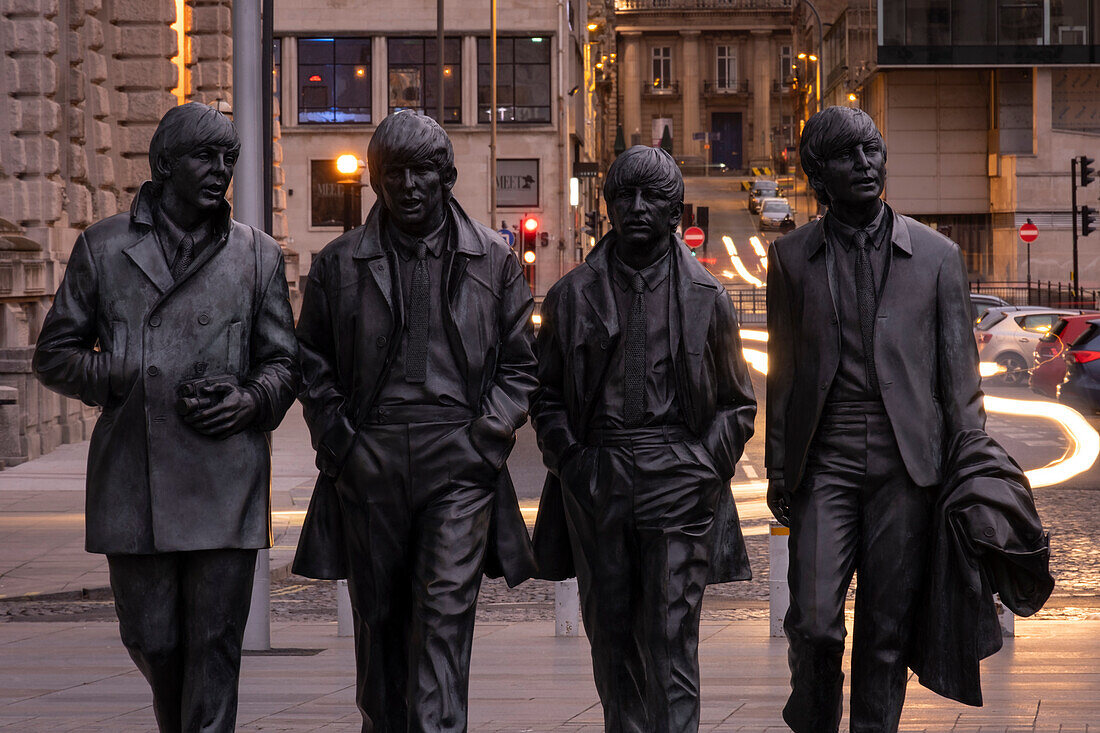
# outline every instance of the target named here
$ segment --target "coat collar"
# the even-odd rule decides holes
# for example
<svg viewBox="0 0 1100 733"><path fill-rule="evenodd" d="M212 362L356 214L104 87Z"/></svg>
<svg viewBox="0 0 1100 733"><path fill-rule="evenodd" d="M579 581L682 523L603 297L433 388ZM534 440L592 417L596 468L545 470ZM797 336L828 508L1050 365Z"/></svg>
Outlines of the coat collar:
<svg viewBox="0 0 1100 733"><path fill-rule="evenodd" d="M884 202L886 214L891 217L891 244L907 255L912 255L912 244L907 224L904 217L895 212L889 205ZM824 216L811 223L811 228L808 234L807 259L811 259L823 249L825 244Z"/></svg>
<svg viewBox="0 0 1100 733"><path fill-rule="evenodd" d="M486 238L485 230L476 225L452 196L448 203L452 227L455 235L453 239L456 251L471 257L483 256L489 252L490 243ZM372 207L363 226L359 227L359 239L353 251L353 259L372 259L384 256L381 229L388 215L378 199Z"/></svg>

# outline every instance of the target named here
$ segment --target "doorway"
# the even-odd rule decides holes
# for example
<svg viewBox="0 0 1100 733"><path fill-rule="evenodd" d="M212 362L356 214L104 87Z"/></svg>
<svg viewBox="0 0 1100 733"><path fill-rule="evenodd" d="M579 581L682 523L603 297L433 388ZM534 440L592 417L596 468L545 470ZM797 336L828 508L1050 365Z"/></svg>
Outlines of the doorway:
<svg viewBox="0 0 1100 733"><path fill-rule="evenodd" d="M742 166L742 116L740 112L715 112L711 113L712 150L711 164L725 163L727 170L739 170Z"/></svg>

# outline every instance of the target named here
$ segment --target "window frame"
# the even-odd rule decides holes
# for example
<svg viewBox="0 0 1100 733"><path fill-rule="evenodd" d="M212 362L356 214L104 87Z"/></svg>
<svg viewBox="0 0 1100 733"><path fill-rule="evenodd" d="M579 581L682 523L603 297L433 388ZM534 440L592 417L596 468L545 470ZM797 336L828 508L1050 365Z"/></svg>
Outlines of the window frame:
<svg viewBox="0 0 1100 733"><path fill-rule="evenodd" d="M386 65L386 98L388 115L405 108L436 119L438 100L432 99L432 105L428 105L428 86L430 81L434 85L437 72L437 54L428 52L428 43L435 44L436 36L392 36L387 38ZM450 67L452 72L450 81L445 80L444 99L444 124L462 124L462 36L455 35L444 37L444 72ZM420 104L415 106L394 105L394 71L418 71L420 75ZM421 45L421 60L417 62L394 62L393 57L396 42L419 41ZM457 98L457 105L447 104L448 97ZM448 58L458 58L449 62Z"/></svg>
<svg viewBox="0 0 1100 733"><path fill-rule="evenodd" d="M719 90L736 90L738 86L738 60L736 46L732 44L717 44L715 55L716 62L715 88ZM723 61L725 61L725 69L726 79L724 84L722 81Z"/></svg>
<svg viewBox="0 0 1100 733"><path fill-rule="evenodd" d="M296 124L301 125L334 124L373 124L373 39L369 36L336 36L330 37L300 36L296 38L298 52L296 67L297 77L296 81L297 107ZM339 104L341 95L349 93L340 89L340 80L348 68L353 68L352 75L364 79L366 87L360 105ZM328 107L305 104L304 94L312 77L318 76L323 83L326 73L332 84L327 91ZM332 43L331 61L327 63L303 63L303 47L307 47L312 42ZM339 43L351 40L362 45L358 53L367 60L358 62L337 61ZM349 115L350 119L340 119L341 114ZM312 72L322 70L320 74ZM319 118L327 115L328 119Z"/></svg>
<svg viewBox="0 0 1100 733"><path fill-rule="evenodd" d="M552 48L553 34L537 35L498 35L497 66L498 112L497 124L515 125L519 124L538 125L551 125L554 120L554 102L552 92L554 70ZM477 89L477 124L490 124L489 95L489 79L491 60L488 36L476 36ZM545 61L516 61L516 41L528 41L535 43L535 39L542 39L536 42L545 44ZM517 88L527 92L538 91L541 85L539 104L517 104ZM530 82L535 74L545 74L545 84L527 84L517 87L516 79L521 77ZM502 44L511 44L510 48L502 48ZM502 100L502 88L505 92Z"/></svg>
<svg viewBox="0 0 1100 733"><path fill-rule="evenodd" d="M672 47L668 45L651 47L651 77L650 82L655 89L667 90L672 88L673 82L672 73ZM667 71L667 73L659 74L657 65L661 65L663 71Z"/></svg>

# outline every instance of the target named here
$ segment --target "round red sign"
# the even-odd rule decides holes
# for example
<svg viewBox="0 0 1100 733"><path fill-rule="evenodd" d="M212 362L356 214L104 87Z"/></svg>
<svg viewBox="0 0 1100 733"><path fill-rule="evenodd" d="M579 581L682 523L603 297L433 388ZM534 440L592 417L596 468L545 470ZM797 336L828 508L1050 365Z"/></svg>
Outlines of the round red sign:
<svg viewBox="0 0 1100 733"><path fill-rule="evenodd" d="M1029 222L1022 225L1019 230L1019 237L1026 243L1034 242L1039 237L1039 230L1035 225Z"/></svg>
<svg viewBox="0 0 1100 733"><path fill-rule="evenodd" d="M683 239L686 245L691 248L695 248L700 246L704 243L705 237L703 230L695 225L686 229L683 233Z"/></svg>

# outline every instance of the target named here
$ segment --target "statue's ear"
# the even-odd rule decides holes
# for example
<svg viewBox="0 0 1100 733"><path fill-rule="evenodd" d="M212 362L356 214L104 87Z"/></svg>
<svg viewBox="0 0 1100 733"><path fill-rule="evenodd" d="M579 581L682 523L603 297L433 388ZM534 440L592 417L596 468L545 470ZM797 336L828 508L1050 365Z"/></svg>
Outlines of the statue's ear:
<svg viewBox="0 0 1100 733"><path fill-rule="evenodd" d="M173 171L175 161L170 159L165 155L161 155L156 158L155 164L156 170L151 171L153 179L162 182L170 178Z"/></svg>
<svg viewBox="0 0 1100 733"><path fill-rule="evenodd" d="M455 166L451 165L448 169L444 171L441 177L441 183L448 193L450 193L456 183L457 177L457 169Z"/></svg>
<svg viewBox="0 0 1100 733"><path fill-rule="evenodd" d="M683 214L683 201L679 202L675 202L670 208L670 216L669 214L670 222L670 230L674 230L681 219Z"/></svg>

